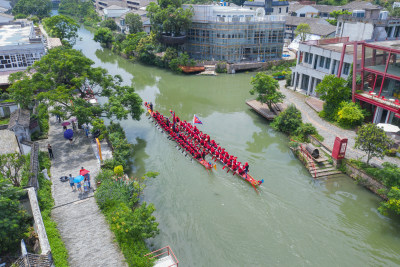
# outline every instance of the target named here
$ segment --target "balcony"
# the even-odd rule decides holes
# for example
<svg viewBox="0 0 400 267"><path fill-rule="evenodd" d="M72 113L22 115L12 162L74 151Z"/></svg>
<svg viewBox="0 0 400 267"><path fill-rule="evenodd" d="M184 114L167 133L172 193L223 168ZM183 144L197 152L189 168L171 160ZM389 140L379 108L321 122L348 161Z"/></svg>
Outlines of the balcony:
<svg viewBox="0 0 400 267"><path fill-rule="evenodd" d="M393 98L385 98L385 96L379 96L375 93L372 91L368 92L364 91L363 92L359 92L355 94L356 98L363 101L377 106L382 107L396 113L400 112L400 103L399 99Z"/></svg>

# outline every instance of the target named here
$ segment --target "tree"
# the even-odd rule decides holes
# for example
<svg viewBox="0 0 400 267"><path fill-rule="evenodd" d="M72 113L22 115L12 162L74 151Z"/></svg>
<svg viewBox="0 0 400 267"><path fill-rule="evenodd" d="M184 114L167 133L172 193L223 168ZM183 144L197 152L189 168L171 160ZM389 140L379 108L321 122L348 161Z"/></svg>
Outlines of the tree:
<svg viewBox="0 0 400 267"><path fill-rule="evenodd" d="M290 106L276 117L271 125L274 128L279 131L289 134L294 134L298 128L302 125L302 118L301 113L294 105L290 105Z"/></svg>
<svg viewBox="0 0 400 267"><path fill-rule="evenodd" d="M327 19L327 20L331 25L336 26L337 24L337 20L339 16L344 15L351 15L351 12L347 10L335 10L329 14L331 18L332 17L334 18L332 19Z"/></svg>
<svg viewBox="0 0 400 267"><path fill-rule="evenodd" d="M112 31L116 31L118 29L118 25L116 23L113 19L109 19L102 21L100 24L101 27L107 28L111 30Z"/></svg>
<svg viewBox="0 0 400 267"><path fill-rule="evenodd" d="M305 40L306 42L307 35L311 33L311 29L309 25L310 24L302 23L300 24L299 24L295 30L296 37L298 36L300 37L300 41L304 42Z"/></svg>
<svg viewBox="0 0 400 267"><path fill-rule="evenodd" d="M26 158L18 153L11 153L9 154L1 154L0 157L0 176L4 177L4 178L9 180L13 185L13 186L17 187L21 186L21 183L23 176L27 176L28 173L29 175L29 170L25 164L26 162Z"/></svg>
<svg viewBox="0 0 400 267"><path fill-rule="evenodd" d="M337 122L343 127L353 127L359 125L363 122L364 118L364 114L363 114L362 110L358 104L351 102L342 102L338 111L337 118Z"/></svg>
<svg viewBox="0 0 400 267"><path fill-rule="evenodd" d="M250 90L250 94L253 95L256 93L258 94L256 99L262 103L266 103L272 111L272 104L282 102L285 97L280 91L278 91L279 87L279 83L273 77L262 72L258 72L256 76L251 79L251 84L253 85L253 89Z"/></svg>
<svg viewBox="0 0 400 267"><path fill-rule="evenodd" d="M111 31L109 28L105 28L101 27L102 28L97 29L94 35L94 41L99 42L107 47L109 47L113 41L113 39L114 39Z"/></svg>
<svg viewBox="0 0 400 267"><path fill-rule="evenodd" d="M321 116L326 118L330 120L336 120L337 112L342 102L346 102L350 100L351 96L351 89L347 87L347 82L343 78L339 78L334 75L326 75L322 81L318 84L315 91L319 94L321 99L325 101L324 105L324 109L322 112Z"/></svg>
<svg viewBox="0 0 400 267"><path fill-rule="evenodd" d="M396 187L391 187L390 191L387 193L388 201L384 202L381 203L381 205L378 210L383 214L386 215L388 214L388 211L392 211L396 214L400 214L400 190L398 186L394 186Z"/></svg>
<svg viewBox="0 0 400 267"><path fill-rule="evenodd" d="M188 30L191 24L191 19L194 13L193 8L184 9L179 5L175 3L166 5L170 1L166 1L166 3L162 2L159 6L155 3L150 3L145 10L149 11L147 15L150 19L152 27L152 31L158 34L165 34L175 36L179 36Z"/></svg>
<svg viewBox="0 0 400 267"><path fill-rule="evenodd" d="M22 195L26 192L20 188L12 186L9 182L0 176L0 241L0 253L5 253L5 252L14 250L17 248L20 241L24 236L28 229L29 225L29 218L25 210L21 206L19 200Z"/></svg>
<svg viewBox="0 0 400 267"><path fill-rule="evenodd" d="M43 23L48 30L50 36L59 38L64 41L65 40L66 40L71 44L69 45L74 45L77 37L79 37L77 33L79 25L71 18L67 16L61 15L57 15L49 18L43 19Z"/></svg>
<svg viewBox="0 0 400 267"><path fill-rule="evenodd" d="M23 14L27 16L30 15L35 15L42 19L45 17L50 17L51 5L52 7L51 2L50 0L19 0L11 12L15 15L19 14Z"/></svg>
<svg viewBox="0 0 400 267"><path fill-rule="evenodd" d="M119 75L113 76L108 74L106 70L100 67L93 67L94 62L83 55L81 51L59 47L51 49L50 51L26 71L30 75L26 75L20 80L12 80L12 86L8 89L13 99L21 99L21 90L16 90L22 82L24 86L27 84L32 88L33 95L25 96L40 101L47 101L50 106L53 106L51 113L60 115L64 118L68 118L72 116L76 116L80 125L84 123L93 121L94 119L103 117L112 118L118 120L125 119L129 116L138 121L143 111L141 104L142 100L135 92L133 86L126 86L122 85L122 79ZM85 99L92 97L103 97L102 103L93 104Z"/></svg>
<svg viewBox="0 0 400 267"><path fill-rule="evenodd" d="M355 140L355 148L359 149L367 154L367 165L372 157L376 157L383 158L385 150L389 147L392 142L387 136L384 131L384 130L376 126L375 124L370 123L364 125L358 130L356 139Z"/></svg>
<svg viewBox="0 0 400 267"><path fill-rule="evenodd" d="M130 13L126 15L125 20L126 25L129 27L129 33L132 34L134 34L143 31L143 24L141 20L141 18L138 14L134 14Z"/></svg>

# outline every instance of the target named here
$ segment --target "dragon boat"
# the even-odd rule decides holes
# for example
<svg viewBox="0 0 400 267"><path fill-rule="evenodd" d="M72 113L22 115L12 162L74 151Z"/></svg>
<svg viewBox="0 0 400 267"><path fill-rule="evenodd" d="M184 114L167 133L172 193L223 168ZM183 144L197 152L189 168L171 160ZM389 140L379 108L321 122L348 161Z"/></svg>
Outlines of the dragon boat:
<svg viewBox="0 0 400 267"><path fill-rule="evenodd" d="M212 169L212 168L216 169L216 165L209 162L204 159L200 158L200 159L195 158L192 154L188 153L187 154L191 156L192 160L193 159L203 166L208 170ZM177 145L184 151L187 150L169 134L169 135L171 138L171 140L174 140ZM153 119L153 112L154 111L150 110L149 106L145 104L145 108L146 107L149 114ZM158 122L159 121L155 120L153 121L161 127L161 128L165 130Z"/></svg>

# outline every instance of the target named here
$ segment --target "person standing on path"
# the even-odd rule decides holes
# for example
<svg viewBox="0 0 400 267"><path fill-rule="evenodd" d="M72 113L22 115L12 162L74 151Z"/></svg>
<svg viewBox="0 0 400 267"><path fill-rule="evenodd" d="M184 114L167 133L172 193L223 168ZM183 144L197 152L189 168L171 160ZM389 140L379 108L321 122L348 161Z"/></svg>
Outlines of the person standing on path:
<svg viewBox="0 0 400 267"><path fill-rule="evenodd" d="M49 143L47 147L48 149L49 157L50 159L54 159L53 150L52 152L52 147Z"/></svg>
<svg viewBox="0 0 400 267"><path fill-rule="evenodd" d="M73 178L71 174L69 174L69 179L70 185L72 189L73 192L75 188L74 177Z"/></svg>

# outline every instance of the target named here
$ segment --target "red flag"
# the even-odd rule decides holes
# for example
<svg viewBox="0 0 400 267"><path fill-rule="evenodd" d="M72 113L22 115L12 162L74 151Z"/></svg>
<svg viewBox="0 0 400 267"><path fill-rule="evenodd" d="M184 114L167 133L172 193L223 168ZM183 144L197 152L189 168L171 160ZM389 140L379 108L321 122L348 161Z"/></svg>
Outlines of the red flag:
<svg viewBox="0 0 400 267"><path fill-rule="evenodd" d="M193 120L193 124L202 124L202 123L196 115L194 115Z"/></svg>

